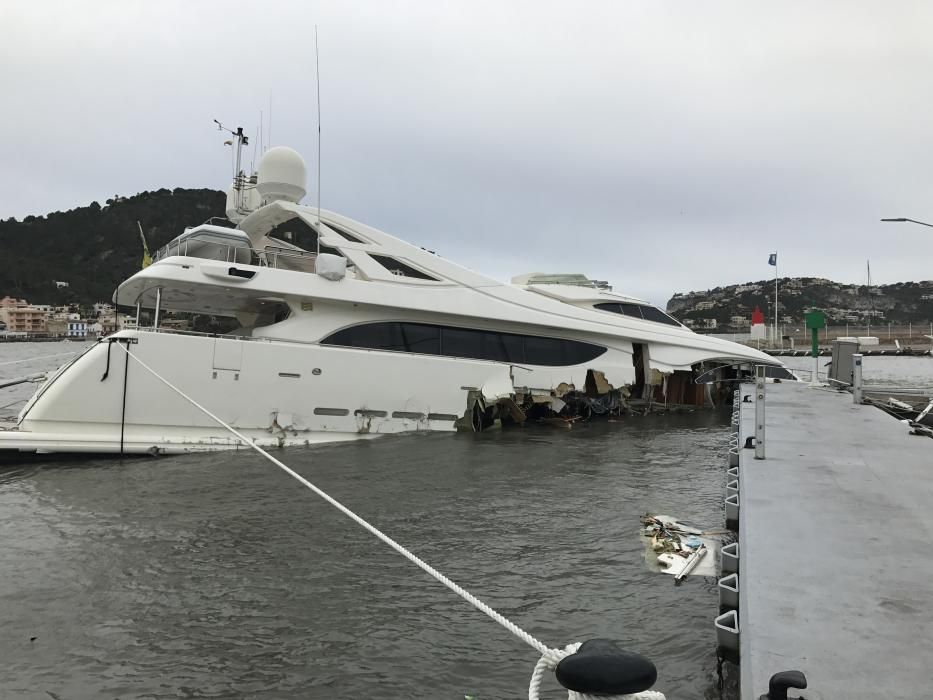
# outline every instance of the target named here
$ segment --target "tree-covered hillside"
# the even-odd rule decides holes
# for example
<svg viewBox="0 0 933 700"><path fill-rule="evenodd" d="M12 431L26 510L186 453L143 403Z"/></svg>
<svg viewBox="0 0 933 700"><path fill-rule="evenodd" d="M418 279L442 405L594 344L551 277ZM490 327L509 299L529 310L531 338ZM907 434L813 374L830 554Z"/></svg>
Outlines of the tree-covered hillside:
<svg viewBox="0 0 933 700"><path fill-rule="evenodd" d="M779 294L779 318L781 322L802 324L806 310L815 309L823 310L828 322L836 324L864 322L869 319L874 323L933 323L933 281L903 282L886 285L862 285L844 284L821 278L782 278L778 280ZM753 309L758 306L768 319L773 318L774 280L763 280L755 282L714 288L709 290L675 294L667 305L667 311L682 321L692 321L700 327L705 319L714 319L719 326L741 326L740 319L747 325Z"/></svg>
<svg viewBox="0 0 933 700"><path fill-rule="evenodd" d="M33 304L89 304L110 299L117 284L141 267L142 249L136 221L141 223L152 252L182 232L185 228L203 223L212 216L223 216L225 201L223 192L205 189L162 189L152 192L144 192L131 197L117 197L102 206L95 201L89 206L39 217L28 216L20 222L12 218L0 221L0 297L7 295L26 299ZM58 288L56 281L67 282L69 286Z"/></svg>

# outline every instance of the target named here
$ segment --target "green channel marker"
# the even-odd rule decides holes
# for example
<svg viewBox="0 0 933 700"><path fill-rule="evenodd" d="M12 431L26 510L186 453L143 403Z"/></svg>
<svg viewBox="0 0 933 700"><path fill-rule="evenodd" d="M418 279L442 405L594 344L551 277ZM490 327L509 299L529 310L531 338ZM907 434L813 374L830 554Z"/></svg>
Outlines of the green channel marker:
<svg viewBox="0 0 933 700"><path fill-rule="evenodd" d="M805 314L805 318L806 328L811 331L811 354L814 359L814 366L811 384L818 384L818 372L819 368L818 361L819 352L818 341L818 336L819 330L825 326L825 316L823 312L818 310L813 310Z"/></svg>

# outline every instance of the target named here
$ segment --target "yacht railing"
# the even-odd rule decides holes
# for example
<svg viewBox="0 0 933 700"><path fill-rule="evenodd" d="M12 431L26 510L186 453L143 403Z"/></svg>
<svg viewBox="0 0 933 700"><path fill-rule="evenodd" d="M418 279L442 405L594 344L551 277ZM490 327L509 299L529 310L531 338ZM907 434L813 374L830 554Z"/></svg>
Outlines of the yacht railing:
<svg viewBox="0 0 933 700"><path fill-rule="evenodd" d="M141 326L125 329L141 332L201 337L239 340L263 343L286 343L308 345L318 345L318 341L310 341L263 336L259 337L226 333L209 332L163 327Z"/></svg>
<svg viewBox="0 0 933 700"><path fill-rule="evenodd" d="M275 246L267 246L264 251L233 243L225 243L208 233L203 236L195 235L168 243L156 252L152 262L156 262L171 256L187 256L238 264L244 264L309 272L315 272L316 254L298 249Z"/></svg>
<svg viewBox="0 0 933 700"><path fill-rule="evenodd" d="M527 286L546 285L555 285L572 286L597 289L604 291L612 291L612 287L607 281L599 280L584 280L577 281L573 280L569 281L565 280L542 280L534 279L527 282Z"/></svg>

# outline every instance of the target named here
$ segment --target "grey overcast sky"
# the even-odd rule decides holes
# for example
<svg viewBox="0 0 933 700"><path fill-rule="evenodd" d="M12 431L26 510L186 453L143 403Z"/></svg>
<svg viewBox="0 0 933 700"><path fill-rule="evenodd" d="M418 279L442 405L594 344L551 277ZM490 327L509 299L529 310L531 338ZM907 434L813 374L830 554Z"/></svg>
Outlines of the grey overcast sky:
<svg viewBox="0 0 933 700"><path fill-rule="evenodd" d="M876 283L933 278L933 229L877 221L896 216L933 220L933 2L748 2L482 2L280 2L3 0L0 6L0 153L0 218L48 213L157 187L227 187L231 172L230 152L211 119L255 132L262 109L267 125L272 98L272 144L293 146L306 157L311 175L308 201L315 201L316 120L313 34L319 24L323 121L322 204L503 280L527 271L581 272L612 282L617 290L663 303L672 293L770 277L767 254L778 250L781 275L826 277L847 282L864 281L867 258Z"/></svg>

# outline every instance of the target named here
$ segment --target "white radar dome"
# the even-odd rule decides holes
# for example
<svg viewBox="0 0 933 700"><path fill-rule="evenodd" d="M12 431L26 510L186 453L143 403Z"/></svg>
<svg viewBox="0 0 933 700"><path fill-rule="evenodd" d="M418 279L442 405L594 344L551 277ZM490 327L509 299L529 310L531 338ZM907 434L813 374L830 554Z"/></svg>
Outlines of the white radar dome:
<svg viewBox="0 0 933 700"><path fill-rule="evenodd" d="M259 163L257 189L263 202L282 200L297 203L305 196L306 192L305 188L307 176L305 163L301 156L294 150L288 147L278 146L269 149L263 156Z"/></svg>

